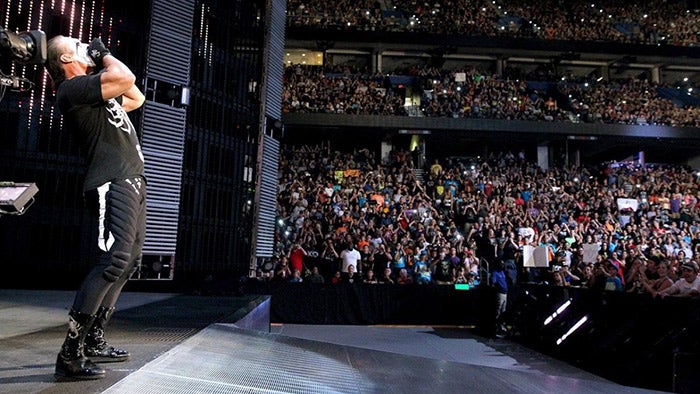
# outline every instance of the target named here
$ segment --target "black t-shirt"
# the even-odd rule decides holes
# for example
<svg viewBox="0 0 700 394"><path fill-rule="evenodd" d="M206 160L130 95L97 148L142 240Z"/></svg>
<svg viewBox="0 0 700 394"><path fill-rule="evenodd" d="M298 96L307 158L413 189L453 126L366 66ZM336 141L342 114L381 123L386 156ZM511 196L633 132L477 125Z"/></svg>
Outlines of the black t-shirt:
<svg viewBox="0 0 700 394"><path fill-rule="evenodd" d="M509 240L507 240L505 245L503 249L503 256L502 256L504 260L510 260L515 259L515 255L518 250L518 248Z"/></svg>
<svg viewBox="0 0 700 394"><path fill-rule="evenodd" d="M87 158L88 168L84 184L84 191L91 190L109 181L144 175L144 162L136 130L122 107L117 99L102 100L100 75L94 75L76 76L61 83L57 91L57 103L68 124L75 129Z"/></svg>
<svg viewBox="0 0 700 394"><path fill-rule="evenodd" d="M439 281L448 282L452 280L452 276L451 272L452 266L451 262L447 259L441 259L436 266L433 279Z"/></svg>
<svg viewBox="0 0 700 394"><path fill-rule="evenodd" d="M367 252L360 251L361 260L361 271L364 275L365 273L372 269L373 262L370 261L370 253L365 253Z"/></svg>
<svg viewBox="0 0 700 394"><path fill-rule="evenodd" d="M383 277L385 269L388 267L389 261L388 257L383 253L375 253L374 258L373 270L376 277Z"/></svg>

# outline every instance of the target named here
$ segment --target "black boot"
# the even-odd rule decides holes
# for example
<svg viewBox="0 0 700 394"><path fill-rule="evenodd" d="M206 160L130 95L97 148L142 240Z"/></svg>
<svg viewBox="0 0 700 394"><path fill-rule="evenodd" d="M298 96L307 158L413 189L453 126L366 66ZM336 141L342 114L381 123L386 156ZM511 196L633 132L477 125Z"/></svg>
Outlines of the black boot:
<svg viewBox="0 0 700 394"><path fill-rule="evenodd" d="M55 370L55 376L59 379L99 379L105 377L105 370L85 357L84 352L84 342L88 329L93 323L95 316L82 313L72 310L69 314L68 332L57 358Z"/></svg>
<svg viewBox="0 0 700 394"><path fill-rule="evenodd" d="M108 322L115 310L115 308L100 307L98 311L94 322L85 339L85 352L86 356L95 361L100 362L121 362L129 359L130 355L128 351L110 346L104 337L104 330Z"/></svg>

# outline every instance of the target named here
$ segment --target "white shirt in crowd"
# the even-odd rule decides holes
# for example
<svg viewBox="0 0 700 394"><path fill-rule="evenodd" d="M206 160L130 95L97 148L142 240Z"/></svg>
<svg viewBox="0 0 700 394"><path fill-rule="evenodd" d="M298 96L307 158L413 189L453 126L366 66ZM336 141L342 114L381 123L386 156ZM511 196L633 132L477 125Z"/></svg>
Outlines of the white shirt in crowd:
<svg viewBox="0 0 700 394"><path fill-rule="evenodd" d="M677 280L674 284L667 288L659 292L660 295L671 295L681 297L696 297L700 295L700 276L696 276L696 278L692 282L688 282L685 278L681 278Z"/></svg>
<svg viewBox="0 0 700 394"><path fill-rule="evenodd" d="M341 271L345 273L349 272L348 271L348 266L353 265L355 268L355 272L358 272L358 263L361 258L359 251L355 249L350 250L344 249L340 254L342 261Z"/></svg>

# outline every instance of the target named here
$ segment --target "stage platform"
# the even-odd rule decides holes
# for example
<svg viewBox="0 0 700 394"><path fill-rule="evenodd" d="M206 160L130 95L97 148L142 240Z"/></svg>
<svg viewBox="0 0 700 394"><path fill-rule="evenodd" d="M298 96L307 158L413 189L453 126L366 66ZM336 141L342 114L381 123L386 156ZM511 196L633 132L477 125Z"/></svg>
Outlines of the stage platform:
<svg viewBox="0 0 700 394"><path fill-rule="evenodd" d="M269 324L269 299L265 296L246 296L236 297L124 292L108 332L112 344L131 350L132 359L123 363L102 364L108 372L105 379L81 382L55 382L53 374L55 358L66 331L67 312L74 293L58 291L0 290L0 393L560 393L649 393L653 391L619 385L530 350L509 341L479 337L467 327L310 326L306 325Z"/></svg>

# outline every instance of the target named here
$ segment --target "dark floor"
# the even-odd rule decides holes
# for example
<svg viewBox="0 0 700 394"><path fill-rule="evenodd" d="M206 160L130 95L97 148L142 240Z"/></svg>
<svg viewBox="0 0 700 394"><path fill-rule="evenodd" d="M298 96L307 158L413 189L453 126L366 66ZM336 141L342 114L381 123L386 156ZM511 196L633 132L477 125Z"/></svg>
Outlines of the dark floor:
<svg viewBox="0 0 700 394"><path fill-rule="evenodd" d="M0 290L0 393L281 393L424 393L552 393L561 392L632 393L649 391L621 386L504 340L488 339L473 335L469 329L456 327L412 327L269 325L266 297L206 297L169 294L124 293L109 331L113 344L127 348L132 352L132 359L124 363L106 364L107 378L98 381L56 383L53 376L53 363L65 332L66 307L73 298L70 292Z"/></svg>

